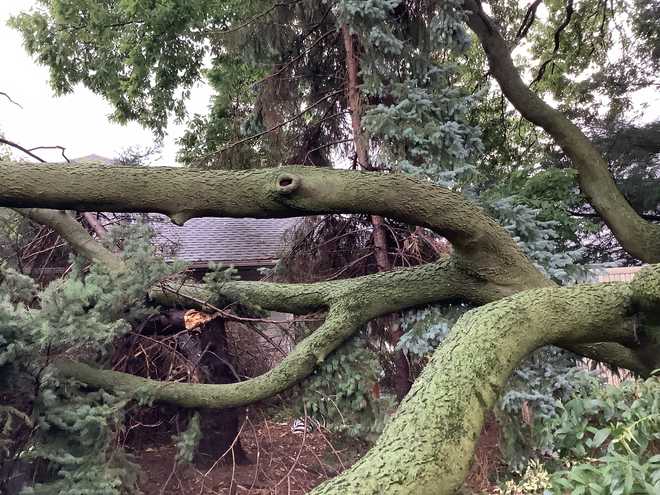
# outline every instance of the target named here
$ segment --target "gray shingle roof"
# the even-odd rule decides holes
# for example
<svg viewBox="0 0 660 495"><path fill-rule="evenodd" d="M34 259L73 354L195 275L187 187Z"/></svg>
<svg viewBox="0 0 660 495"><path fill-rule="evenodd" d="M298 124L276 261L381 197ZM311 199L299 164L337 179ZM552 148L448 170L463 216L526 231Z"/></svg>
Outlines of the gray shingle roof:
<svg viewBox="0 0 660 495"><path fill-rule="evenodd" d="M154 241L173 257L199 265L206 265L209 261L244 267L253 267L273 265L276 261L284 244L283 234L301 220L297 218L271 219L236 218L216 218L208 217L191 219L182 226L174 225L167 217L153 215L150 222L154 231Z"/></svg>

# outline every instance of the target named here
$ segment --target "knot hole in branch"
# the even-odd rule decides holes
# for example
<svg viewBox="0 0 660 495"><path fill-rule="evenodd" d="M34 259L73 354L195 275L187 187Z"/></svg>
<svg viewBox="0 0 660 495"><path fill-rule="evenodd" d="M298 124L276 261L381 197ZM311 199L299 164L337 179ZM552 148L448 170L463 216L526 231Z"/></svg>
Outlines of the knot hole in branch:
<svg viewBox="0 0 660 495"><path fill-rule="evenodd" d="M292 193L297 190L300 184L301 180L299 176L288 174L282 174L278 176L276 184L278 193L287 195Z"/></svg>

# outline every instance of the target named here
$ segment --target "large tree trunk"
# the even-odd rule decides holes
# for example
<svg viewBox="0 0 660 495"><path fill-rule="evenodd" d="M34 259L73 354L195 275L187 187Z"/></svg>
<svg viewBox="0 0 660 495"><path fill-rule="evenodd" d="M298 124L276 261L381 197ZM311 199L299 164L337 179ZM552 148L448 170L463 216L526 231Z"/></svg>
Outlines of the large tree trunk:
<svg viewBox="0 0 660 495"><path fill-rule="evenodd" d="M181 309L172 309L150 318L141 335L172 336L176 339L177 355L182 355L193 382L208 384L231 384L239 381L232 359L228 352L225 319L216 315ZM233 407L221 410L200 407L182 411L182 415L191 417L194 412L199 413L202 436L195 454L194 462L200 466L207 468L221 458L225 461L241 464L250 462L238 438L242 408ZM114 362L124 361L122 371L140 374L143 363L141 359L134 356L134 347L140 335L131 335L122 347L116 351ZM172 366L172 361L166 360L162 365L162 373L166 374ZM174 361L181 357L172 357Z"/></svg>
<svg viewBox="0 0 660 495"><path fill-rule="evenodd" d="M227 408L220 412L216 409L198 408L202 437L199 444L195 461L201 465L206 466L213 465L222 455L225 462L235 462L239 464L245 464L251 462L243 449L240 438L237 438L240 430L241 408ZM228 384L235 383L239 380L227 351L227 338L224 319L217 317L197 328L199 335L189 336L196 341L192 348L196 352L189 357L197 366L204 383L215 384Z"/></svg>

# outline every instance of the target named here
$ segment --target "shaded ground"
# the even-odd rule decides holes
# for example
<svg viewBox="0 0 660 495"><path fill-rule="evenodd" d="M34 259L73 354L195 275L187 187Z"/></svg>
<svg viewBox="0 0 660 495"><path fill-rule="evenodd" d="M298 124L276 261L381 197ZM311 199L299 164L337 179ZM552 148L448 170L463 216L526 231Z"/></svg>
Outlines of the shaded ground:
<svg viewBox="0 0 660 495"><path fill-rule="evenodd" d="M354 443L341 445L339 441L323 430L305 434L292 432L289 424L263 419L257 422L248 419L242 426L241 441L253 464L239 465L232 461L230 453L223 459L209 459L197 466L174 466L175 449L171 440L144 447L133 452L144 474L141 486L146 495L178 493L204 495L208 494L237 495L250 494L257 495L302 494L329 478L333 477L354 462L363 452L363 447Z"/></svg>

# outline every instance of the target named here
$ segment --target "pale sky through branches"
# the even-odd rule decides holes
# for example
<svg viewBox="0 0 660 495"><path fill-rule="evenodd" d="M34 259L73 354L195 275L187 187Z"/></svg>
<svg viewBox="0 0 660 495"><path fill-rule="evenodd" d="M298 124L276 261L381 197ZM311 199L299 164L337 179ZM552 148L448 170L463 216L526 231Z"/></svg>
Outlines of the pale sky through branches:
<svg viewBox="0 0 660 495"><path fill-rule="evenodd" d="M20 34L6 25L11 16L30 9L37 4L36 0L0 0L0 45L2 56L0 70L0 92L6 93L24 108L17 107L0 94L0 135L28 148L57 145L65 147L69 158L95 154L111 158L129 146L152 146L155 140L151 132L134 123L122 125L108 121L107 117L112 111L111 106L101 97L80 85L76 87L73 93L60 97L55 96L48 82L49 76L47 68L36 63L28 55L23 47ZM638 112L638 123L649 122L657 119L660 115L660 97L653 87L638 92L635 98ZM174 141L184 133L185 125L170 122L163 144L161 155L155 164L162 165L174 165L177 146ZM208 85L200 82L193 90L187 107L190 114L198 113L206 114L211 92ZM49 161L62 161L62 156L58 150L39 150L40 156ZM29 159L24 154L14 151L14 158Z"/></svg>
<svg viewBox="0 0 660 495"><path fill-rule="evenodd" d="M107 117L113 109L102 97L79 85L73 93L60 97L55 96L50 86L48 69L35 63L24 49L20 34L7 26L8 19L19 12L28 10L37 3L33 0L0 0L0 45L2 53L0 71L0 92L6 93L24 108L19 108L0 94L0 134L6 138L28 148L39 146L59 145L65 147L69 159L91 154L96 154L111 158L124 148L135 145L149 146L155 143L151 132L134 123L123 125L110 122ZM177 147L174 140L181 136L186 127L170 122L158 165L174 165ZM206 85L201 84L193 89L192 97L187 106L190 113L206 113L211 91ZM39 150L38 154L48 161L62 161L62 156L58 150ZM16 158L30 158L16 150L12 155Z"/></svg>

